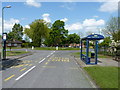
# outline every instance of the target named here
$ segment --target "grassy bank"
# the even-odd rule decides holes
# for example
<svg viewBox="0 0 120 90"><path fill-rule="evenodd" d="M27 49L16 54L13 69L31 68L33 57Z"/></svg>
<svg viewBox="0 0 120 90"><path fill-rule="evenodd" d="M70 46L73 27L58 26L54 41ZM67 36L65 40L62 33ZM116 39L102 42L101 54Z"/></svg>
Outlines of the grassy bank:
<svg viewBox="0 0 120 90"><path fill-rule="evenodd" d="M102 55L103 54L98 54L98 58L110 58L110 56ZM80 52L77 52L72 54L75 55L77 57L78 57L80 56ZM83 52L83 54L86 54L86 52ZM89 58L91 56L89 52Z"/></svg>
<svg viewBox="0 0 120 90"><path fill-rule="evenodd" d="M99 88L118 88L118 68L116 67L106 67L95 66L91 67L84 67L84 68L95 82L96 82L97 85L101 87ZM119 69L120 71L120 68Z"/></svg>
<svg viewBox="0 0 120 90"><path fill-rule="evenodd" d="M56 47L35 47L34 50L56 50ZM80 48L76 48L64 47L59 47L58 50L80 50Z"/></svg>
<svg viewBox="0 0 120 90"><path fill-rule="evenodd" d="M6 52L7 56L14 56L24 54L29 53L31 52L21 51L8 51Z"/></svg>

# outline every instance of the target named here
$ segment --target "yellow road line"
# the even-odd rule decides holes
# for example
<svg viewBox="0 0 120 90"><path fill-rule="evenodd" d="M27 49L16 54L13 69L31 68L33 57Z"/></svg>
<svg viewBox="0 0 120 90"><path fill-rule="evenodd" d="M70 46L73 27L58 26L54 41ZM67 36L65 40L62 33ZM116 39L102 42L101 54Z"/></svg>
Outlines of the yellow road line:
<svg viewBox="0 0 120 90"><path fill-rule="evenodd" d="M66 62L66 60L63 61Z"/></svg>
<svg viewBox="0 0 120 90"><path fill-rule="evenodd" d="M43 66L41 67L48 68L55 68L57 66Z"/></svg>
<svg viewBox="0 0 120 90"><path fill-rule="evenodd" d="M47 64L48 64L48 62L44 63Z"/></svg>
<svg viewBox="0 0 120 90"><path fill-rule="evenodd" d="M19 71L23 71L27 69L25 68L24 68Z"/></svg>
<svg viewBox="0 0 120 90"><path fill-rule="evenodd" d="M32 66L32 64L28 65L31 66Z"/></svg>
<svg viewBox="0 0 120 90"><path fill-rule="evenodd" d="M7 81L16 75L11 75L11 76L5 79L4 81Z"/></svg>

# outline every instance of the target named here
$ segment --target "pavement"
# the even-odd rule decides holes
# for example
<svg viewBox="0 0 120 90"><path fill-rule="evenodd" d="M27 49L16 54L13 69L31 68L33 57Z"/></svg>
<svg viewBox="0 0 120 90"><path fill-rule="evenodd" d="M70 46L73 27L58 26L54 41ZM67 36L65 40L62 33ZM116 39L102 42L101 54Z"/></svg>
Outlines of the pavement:
<svg viewBox="0 0 120 90"><path fill-rule="evenodd" d="M80 59L80 58L75 57L76 62L81 66L79 67L83 67L81 68L85 67L98 66L109 66L120 67L119 63L120 65L120 63L114 60L112 59L114 58L98 58L98 64L96 65L87 65L81 60Z"/></svg>
<svg viewBox="0 0 120 90"><path fill-rule="evenodd" d="M81 67L77 64L75 59L74 56L71 56L71 53L75 52L78 52L78 50L76 51L75 50L71 51L62 51L42 50L35 50L33 54L32 55L21 58L16 59L15 62L11 65L10 66L6 65L2 71L2 88L96 88L96 86L83 71Z"/></svg>

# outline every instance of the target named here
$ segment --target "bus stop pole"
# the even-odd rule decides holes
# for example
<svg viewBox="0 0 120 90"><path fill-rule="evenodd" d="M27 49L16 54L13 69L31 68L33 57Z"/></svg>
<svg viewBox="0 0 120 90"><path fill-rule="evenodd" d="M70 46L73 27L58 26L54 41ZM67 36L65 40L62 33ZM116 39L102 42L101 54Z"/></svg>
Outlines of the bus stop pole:
<svg viewBox="0 0 120 90"><path fill-rule="evenodd" d="M86 64L88 64L89 51L89 40L86 40Z"/></svg>
<svg viewBox="0 0 120 90"><path fill-rule="evenodd" d="M81 46L80 51L80 56L82 61L82 38L80 44L81 45L80 48Z"/></svg>
<svg viewBox="0 0 120 90"><path fill-rule="evenodd" d="M96 39L95 44L95 64L97 64L98 60L97 61L98 55L97 56L98 53L98 41Z"/></svg>

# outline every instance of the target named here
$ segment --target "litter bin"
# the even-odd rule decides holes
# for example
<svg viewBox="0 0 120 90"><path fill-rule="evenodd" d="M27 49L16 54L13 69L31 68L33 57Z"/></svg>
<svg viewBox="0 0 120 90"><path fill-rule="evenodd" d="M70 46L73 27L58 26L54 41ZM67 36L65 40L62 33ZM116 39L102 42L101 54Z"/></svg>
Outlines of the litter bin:
<svg viewBox="0 0 120 90"><path fill-rule="evenodd" d="M93 50L91 53L91 58L95 58L95 54Z"/></svg>

